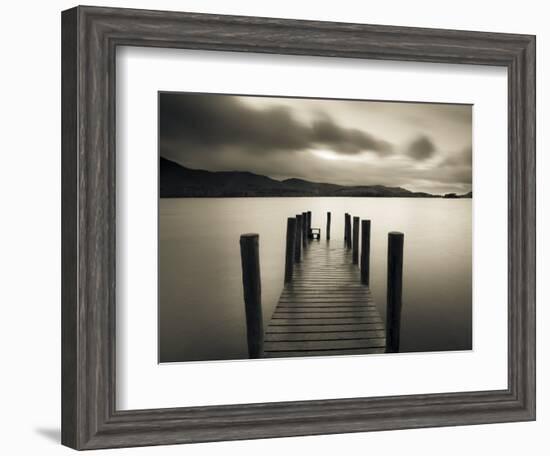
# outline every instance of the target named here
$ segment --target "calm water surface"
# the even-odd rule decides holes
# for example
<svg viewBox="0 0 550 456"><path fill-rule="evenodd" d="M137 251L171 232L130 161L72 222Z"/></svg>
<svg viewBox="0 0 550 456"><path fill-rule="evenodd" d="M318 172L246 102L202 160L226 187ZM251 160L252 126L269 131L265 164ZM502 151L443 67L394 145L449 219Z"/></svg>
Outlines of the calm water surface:
<svg viewBox="0 0 550 456"><path fill-rule="evenodd" d="M387 235L388 231L401 231L405 233L403 300L401 335L402 351L466 350L472 347L472 245L471 240L472 208L470 199L354 198L209 198L197 199L183 198L179 199L161 199L159 205L159 342L160 362L239 359L247 356L245 318L241 279L239 237L242 233L255 232L260 234L260 261L262 281L262 304L265 323L269 320L281 292L283 283L286 218L308 210L312 210L312 227L320 227L324 236L327 210L332 212L331 243L343 245L344 212L371 220L371 289L381 315L385 316Z"/></svg>

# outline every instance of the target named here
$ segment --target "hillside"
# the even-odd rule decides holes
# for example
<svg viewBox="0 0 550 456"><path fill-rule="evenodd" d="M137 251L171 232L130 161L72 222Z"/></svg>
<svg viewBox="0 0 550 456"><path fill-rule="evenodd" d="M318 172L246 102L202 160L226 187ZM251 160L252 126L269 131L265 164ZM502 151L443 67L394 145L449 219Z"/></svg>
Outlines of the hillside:
<svg viewBox="0 0 550 456"><path fill-rule="evenodd" d="M183 197L297 197L301 196L360 197L439 197L427 193L410 191L400 187L388 187L380 185L364 186L345 186L327 183L320 183L294 178L280 181L261 175L248 172L234 171L215 172L188 168L166 159L160 158L160 198Z"/></svg>

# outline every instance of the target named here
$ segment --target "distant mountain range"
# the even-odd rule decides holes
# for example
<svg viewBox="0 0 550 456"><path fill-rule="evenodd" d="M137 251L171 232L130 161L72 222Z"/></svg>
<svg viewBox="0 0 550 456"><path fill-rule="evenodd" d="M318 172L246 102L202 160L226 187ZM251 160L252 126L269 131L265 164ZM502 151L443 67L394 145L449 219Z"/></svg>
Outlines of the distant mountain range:
<svg viewBox="0 0 550 456"><path fill-rule="evenodd" d="M188 168L161 157L160 162L160 198L198 197L295 197L312 196L335 197L441 197L423 192L412 192L400 187L388 187L380 185L362 186L346 186L334 184L312 182L294 178L281 181L249 172L231 171L214 172ZM452 198L471 197L471 192L466 195L449 194L445 197Z"/></svg>

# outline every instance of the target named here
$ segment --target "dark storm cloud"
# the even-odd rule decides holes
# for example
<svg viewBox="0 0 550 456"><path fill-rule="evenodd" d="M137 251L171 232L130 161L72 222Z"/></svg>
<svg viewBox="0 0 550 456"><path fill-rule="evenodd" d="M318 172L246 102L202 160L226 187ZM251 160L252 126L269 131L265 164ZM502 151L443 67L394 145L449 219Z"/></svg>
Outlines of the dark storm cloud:
<svg viewBox="0 0 550 456"><path fill-rule="evenodd" d="M382 155L386 155L392 152L392 146L389 142L379 139L364 131L340 126L326 115L310 124L298 121L288 107L272 107L264 109L257 109L247 106L232 96L181 94L160 94L160 126L161 152L190 154L207 152L222 148L236 148L243 151L261 154L276 151L295 152L317 147L324 147L336 153L348 155L369 151Z"/></svg>
<svg viewBox="0 0 550 456"><path fill-rule="evenodd" d="M326 118L327 119L314 121L312 131L312 142L331 146L335 152L346 154L356 154L366 150L377 152L380 155L385 155L391 153L393 148L389 142L378 139L372 135L357 129L348 129L342 128L337 125L330 119Z"/></svg>
<svg viewBox="0 0 550 456"><path fill-rule="evenodd" d="M434 155L436 150L434 145L432 141L426 136L420 136L410 144L407 150L407 154L412 158L416 160L421 161L426 160L430 158Z"/></svg>

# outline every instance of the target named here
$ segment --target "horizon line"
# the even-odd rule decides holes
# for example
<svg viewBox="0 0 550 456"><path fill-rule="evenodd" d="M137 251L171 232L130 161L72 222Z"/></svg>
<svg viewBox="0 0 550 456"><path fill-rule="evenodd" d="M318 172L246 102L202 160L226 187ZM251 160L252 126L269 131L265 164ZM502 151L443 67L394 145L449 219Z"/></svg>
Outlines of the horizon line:
<svg viewBox="0 0 550 456"><path fill-rule="evenodd" d="M249 173L258 176L265 177L278 182L283 183L290 180L298 180L312 184L317 184L332 185L351 188L354 187L381 187L391 189L401 189L416 194L420 193L435 196L444 196L449 194L462 195L466 195L474 191L470 190L464 193L453 192L433 193L422 191L414 191L402 186L392 186L381 184L357 184L353 185L345 184L337 184L330 182L325 182L313 181L298 177L290 177L282 180L271 176L250 171L237 170L235 169L223 171L215 171L202 168L193 168L171 159L166 158L159 154L159 163L161 158L162 159L175 164L181 167L195 171L201 171L213 173Z"/></svg>

